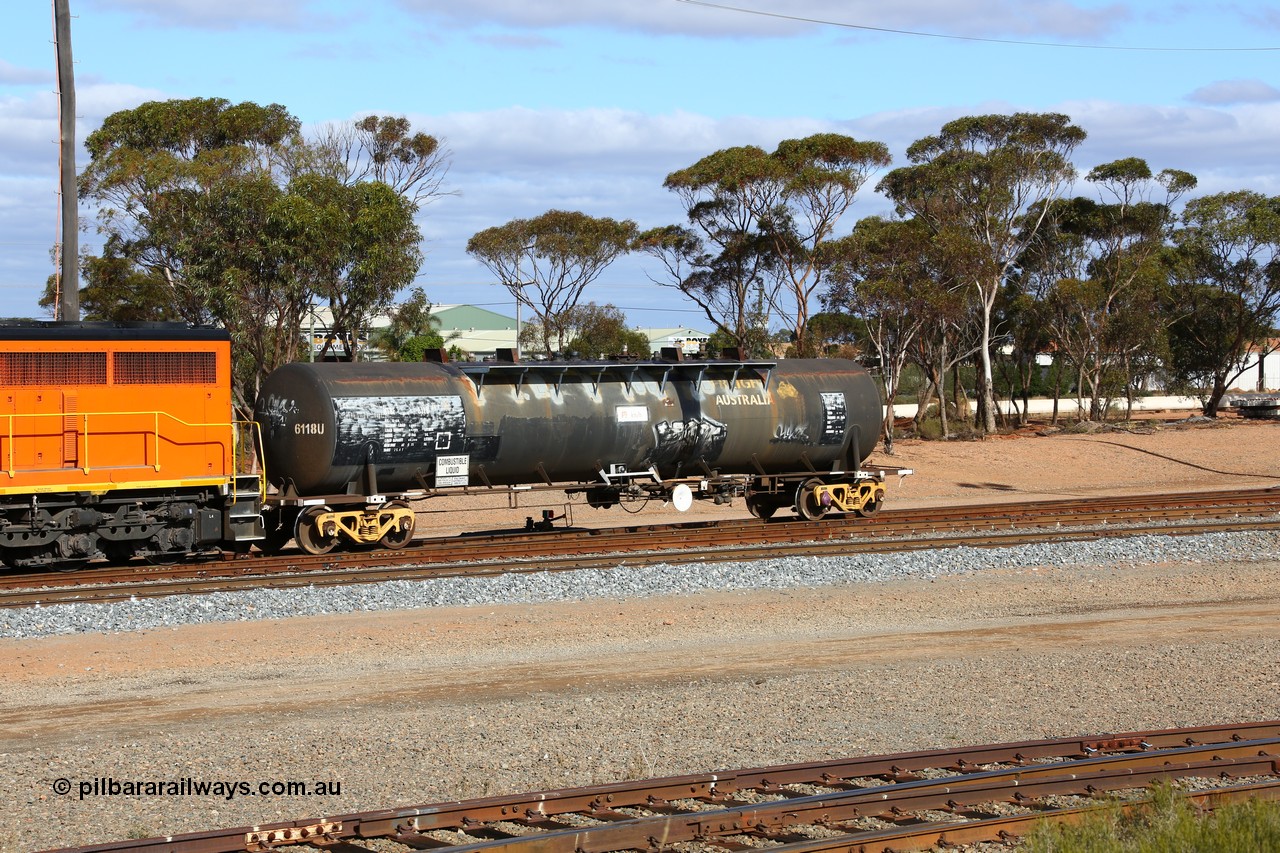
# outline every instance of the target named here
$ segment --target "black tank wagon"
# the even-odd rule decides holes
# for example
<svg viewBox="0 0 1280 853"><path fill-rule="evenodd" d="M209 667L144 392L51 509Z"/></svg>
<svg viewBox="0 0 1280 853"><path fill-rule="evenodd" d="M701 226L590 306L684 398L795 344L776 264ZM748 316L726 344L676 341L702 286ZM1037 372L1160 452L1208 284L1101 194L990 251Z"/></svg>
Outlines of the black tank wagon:
<svg viewBox="0 0 1280 853"><path fill-rule="evenodd" d="M266 475L279 492L268 504L268 524L281 544L292 535L308 553L325 553L343 541L399 547L412 537L414 514L406 501L456 489L525 486L563 489L598 507L653 498L669 501L683 511L697 498L724 503L741 496L754 514L765 519L786 506L813 520L831 511L872 514L884 500L883 471L864 471L862 464L877 443L882 410L876 383L857 362L834 359L763 361L673 361L291 364L273 373L261 389L257 411Z"/></svg>

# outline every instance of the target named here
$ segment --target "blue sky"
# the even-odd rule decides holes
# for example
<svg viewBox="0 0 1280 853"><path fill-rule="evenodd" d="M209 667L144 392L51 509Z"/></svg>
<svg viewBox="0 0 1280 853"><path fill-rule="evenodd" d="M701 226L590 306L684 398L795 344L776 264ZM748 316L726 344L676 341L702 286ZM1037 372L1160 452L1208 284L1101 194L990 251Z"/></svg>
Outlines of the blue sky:
<svg viewBox="0 0 1280 853"><path fill-rule="evenodd" d="M71 0L80 140L112 112L157 99L201 97L283 104L309 128L375 113L407 116L416 128L442 137L451 153L450 195L424 208L420 218L426 257L418 282L435 303L477 303L511 315L510 298L464 250L468 237L484 228L558 208L635 220L642 228L683 221L683 211L662 185L665 176L720 148L751 143L771 150L783 139L830 131L886 142L900 166L907 146L955 117L993 112L1064 111L1090 135L1075 157L1080 170L1127 155L1197 174L1200 194L1243 188L1280 193L1280 5L982 0L740 0L723 3L758 14L675 0L366 0L359 4L308 0ZM35 302L50 271L49 248L56 239L57 133L51 4L25 0L8 10L0 50L0 316L42 316ZM624 258L588 290L585 298L622 307L634 324L707 326L695 308L647 278L660 272L639 258ZM889 212L873 190L874 177L841 227L846 232L860 216ZM94 246L92 211L82 208L83 244Z"/></svg>

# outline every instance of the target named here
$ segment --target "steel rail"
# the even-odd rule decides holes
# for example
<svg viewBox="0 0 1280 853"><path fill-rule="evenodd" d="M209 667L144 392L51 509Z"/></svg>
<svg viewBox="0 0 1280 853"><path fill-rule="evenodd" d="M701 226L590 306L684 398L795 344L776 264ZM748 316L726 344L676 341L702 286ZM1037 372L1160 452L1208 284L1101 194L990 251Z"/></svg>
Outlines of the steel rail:
<svg viewBox="0 0 1280 853"><path fill-rule="evenodd" d="M264 587L332 586L386 581L593 569L756 560L787 556L833 556L947 549L961 547L986 548L1011 547L1033 543L1083 541L1144 535L1186 536L1199 534L1280 529L1280 519L1247 518L1233 521L1210 520L1184 523L1075 528L1041 526L1004 532L998 530L960 535L934 534L913 538L854 540L830 538L701 547L660 550L627 551L608 548L605 552L536 558L526 553L515 559L480 562L419 562L415 549L393 552L400 564L388 566L382 556L373 565L327 564L322 568L275 574L254 573L206 578L87 584L65 587L0 589L0 608L79 602L101 603L172 595L235 591Z"/></svg>
<svg viewBox="0 0 1280 853"><path fill-rule="evenodd" d="M1280 774L1280 721L986 745L958 750L935 750L719 772L369 812L75 848L76 853L131 849L193 853L269 849L278 845L308 843L332 850L367 851L355 841L380 837L414 847L449 848L449 853L606 853L626 849L661 849L679 841L724 842L742 834L782 841L798 853L863 848L844 846L870 836L853 822L877 815L891 821L918 820L920 812L943 811L963 820L977 806L998 801L1038 809L1033 797L1053 794L1091 797L1102 791L1132 789L1158 778L1272 776ZM798 840L795 828L809 824L857 834L835 839ZM452 845L430 834L442 830L459 831L470 841ZM831 791L803 796L785 786L819 785ZM776 797L773 801L751 802L741 796L749 792ZM556 817L575 814L588 826L572 826ZM959 775L927 779L922 772L933 769ZM519 835L501 826L521 826L532 834ZM1068 759L1058 764L1029 764L1050 758ZM710 811L681 803L699 799ZM879 777L887 783L866 787L866 780ZM636 807L648 814L639 816L619 810ZM948 832L966 824L945 823ZM984 770L992 763L1013 765Z"/></svg>
<svg viewBox="0 0 1280 853"><path fill-rule="evenodd" d="M74 585L117 582L122 578L152 580L302 571L315 568L357 564L375 566L402 561L407 555L433 561L456 560L460 548L468 560L503 559L516 552L528 557L604 551L652 550L661 547L680 548L694 535L705 544L810 541L822 539L901 537L952 530L1009 529L1021 527L1107 525L1177 519L1280 515L1280 489L1255 489L1229 492L1118 497L994 504L963 507L893 510L869 519L837 517L817 522L783 518L764 524L755 520L726 520L589 529L558 529L554 531L492 533L419 540L411 547L395 551L343 553L311 557L305 554L186 563L175 566L85 567L73 572L60 571L35 574L0 574L0 588Z"/></svg>
<svg viewBox="0 0 1280 853"><path fill-rule="evenodd" d="M472 560L506 556L516 549L527 556L654 547L655 538L665 534L668 543L684 544L693 533L706 543L751 541L779 542L856 537L890 537L951 530L1006 529L1044 525L1109 525L1171 519L1261 517L1280 514L1280 489L1253 489L1230 492L1208 492L1195 495L1147 495L1064 501L1043 501L960 507L896 510L869 519L838 517L816 522L793 519L774 520L765 525L755 520L724 520L590 529L572 528L533 532L476 534L420 540L407 549L316 556L294 555L248 559L225 557L223 561L193 561L172 566L84 567L76 571L0 575L0 587L74 585L84 582L112 582L128 572L154 579L301 570L310 567L357 563L372 565L399 560L405 555L455 558L461 545Z"/></svg>
<svg viewBox="0 0 1280 853"><path fill-rule="evenodd" d="M946 848L983 842L1006 842L1025 835L1038 824L1047 821L1059 823L1079 823L1096 813L1098 806L1049 809L1019 815L977 818L961 822L945 821L774 846L769 849L778 853L857 853L922 850L941 846ZM1252 799L1280 800L1280 782L1264 782L1252 784L1181 793L1182 799L1195 803L1201 810L1212 810L1222 806ZM1150 803L1148 799L1119 804L1122 810L1128 814Z"/></svg>

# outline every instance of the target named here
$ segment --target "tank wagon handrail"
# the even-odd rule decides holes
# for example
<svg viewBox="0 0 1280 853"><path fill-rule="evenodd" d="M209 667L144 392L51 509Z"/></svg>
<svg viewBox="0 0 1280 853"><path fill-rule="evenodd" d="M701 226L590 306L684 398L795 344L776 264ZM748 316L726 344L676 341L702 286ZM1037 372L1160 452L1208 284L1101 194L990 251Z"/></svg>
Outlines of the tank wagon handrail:
<svg viewBox="0 0 1280 853"><path fill-rule="evenodd" d="M565 377L575 374L594 375L593 391L597 390L600 382L606 374L624 375L629 390L637 374L655 376L660 390L664 390L672 375L689 380L697 387L708 372L722 373L731 370L730 387L736 388L739 375L747 369L761 374L762 385L767 388L773 371L777 366L777 361L721 361L655 362L647 361L633 363L599 362L531 362L509 363L452 363L455 367L474 383L478 391L483 389L486 377L491 374L506 379L514 378L518 391L526 375L531 372L544 376L555 371L559 374L553 383L548 383L558 392Z"/></svg>
<svg viewBox="0 0 1280 853"><path fill-rule="evenodd" d="M136 411L0 413L8 422L6 431L8 440L4 471L11 479L17 475L15 460L16 450L15 421L19 418L77 419L83 428L77 439L80 464L75 466L87 475L94 469L89 463L91 430L89 424L90 417L123 418L151 418L154 427L149 431L134 427L131 432L149 437L154 461L137 464L111 465L111 469L151 468L158 473L161 469L160 444L162 438L174 444L208 445L222 448L224 459L227 448L225 441L217 437L195 442L179 442L171 435L162 434L160 425L163 418L188 429L216 429L234 432L232 424L224 422L193 423L161 410ZM52 469L28 468L23 471L63 470L62 468ZM234 456L234 434L231 449L233 454L231 467L235 469ZM55 433L49 432L44 437L52 437ZM31 438L39 438L39 434L33 434ZM147 448L144 443L144 457Z"/></svg>

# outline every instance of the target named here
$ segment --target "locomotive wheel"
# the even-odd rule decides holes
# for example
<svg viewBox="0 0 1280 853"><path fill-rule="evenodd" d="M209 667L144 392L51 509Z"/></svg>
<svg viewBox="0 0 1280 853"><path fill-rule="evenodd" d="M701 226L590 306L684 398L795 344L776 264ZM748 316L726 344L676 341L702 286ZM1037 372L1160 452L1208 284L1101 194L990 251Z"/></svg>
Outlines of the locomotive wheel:
<svg viewBox="0 0 1280 853"><path fill-rule="evenodd" d="M328 507L311 507L302 512L299 516L295 525L294 538L300 548L308 554L317 555L325 554L333 550L338 543L338 535L326 536L319 528L317 522L318 517L330 511Z"/></svg>
<svg viewBox="0 0 1280 853"><path fill-rule="evenodd" d="M137 556L139 543L133 540L117 541L103 540L98 544L106 559L113 563L125 563Z"/></svg>
<svg viewBox="0 0 1280 853"><path fill-rule="evenodd" d="M775 500L762 497L754 497L746 499L746 504L749 511L753 516L761 520L767 520L773 516L779 507Z"/></svg>
<svg viewBox="0 0 1280 853"><path fill-rule="evenodd" d="M404 528L398 526L388 531L379 541L382 546L389 549L399 549L407 546L413 537L414 526L411 520ZM399 503L391 503L388 507L399 508L407 508L407 504Z"/></svg>
<svg viewBox="0 0 1280 853"><path fill-rule="evenodd" d="M814 478L803 483L797 488L795 508L799 515L808 520L819 520L827 514L829 506L823 505L818 499L815 493L816 488L823 485L821 480Z"/></svg>

